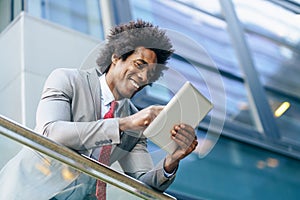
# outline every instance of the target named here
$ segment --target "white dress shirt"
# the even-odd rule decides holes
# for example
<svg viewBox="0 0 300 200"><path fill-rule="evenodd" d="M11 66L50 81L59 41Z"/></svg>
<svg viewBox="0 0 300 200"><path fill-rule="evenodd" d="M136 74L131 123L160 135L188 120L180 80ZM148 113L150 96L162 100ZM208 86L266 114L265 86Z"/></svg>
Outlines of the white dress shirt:
<svg viewBox="0 0 300 200"><path fill-rule="evenodd" d="M107 74L104 74L99 77L99 78L101 90L101 118L103 118L105 114L106 113L108 112L110 107L110 103L115 100L113 95L106 81L105 76ZM165 177L169 178L173 175L175 174L176 170L173 171L175 172L169 173L168 173L163 169ZM117 101L120 108L124 102L124 100L119 100L121 101ZM101 148L98 148L98 152L96 149L94 153L96 153L96 151L99 155L99 149Z"/></svg>
<svg viewBox="0 0 300 200"><path fill-rule="evenodd" d="M107 74L104 74L99 77L99 78L101 90L101 96L100 94L101 102L101 118L103 118L105 114L106 113L108 112L110 107L110 103L115 100L115 99L106 81L105 76ZM121 107L125 101L126 100L119 100L118 103L118 107Z"/></svg>

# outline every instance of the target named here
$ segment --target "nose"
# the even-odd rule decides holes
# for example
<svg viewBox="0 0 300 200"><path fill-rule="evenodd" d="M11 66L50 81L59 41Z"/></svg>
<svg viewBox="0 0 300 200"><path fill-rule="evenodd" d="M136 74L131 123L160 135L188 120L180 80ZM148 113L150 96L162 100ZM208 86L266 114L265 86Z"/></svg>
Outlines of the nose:
<svg viewBox="0 0 300 200"><path fill-rule="evenodd" d="M148 82L148 75L147 70L143 69L145 70L141 70L138 74L138 77L142 83L147 84Z"/></svg>

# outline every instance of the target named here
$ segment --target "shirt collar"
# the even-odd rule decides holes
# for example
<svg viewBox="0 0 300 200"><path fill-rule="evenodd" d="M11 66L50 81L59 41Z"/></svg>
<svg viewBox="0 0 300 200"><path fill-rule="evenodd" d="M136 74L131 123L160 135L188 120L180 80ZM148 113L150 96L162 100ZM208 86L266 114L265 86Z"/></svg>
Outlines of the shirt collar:
<svg viewBox="0 0 300 200"><path fill-rule="evenodd" d="M115 100L115 99L107 83L105 78L106 74L105 72L104 74L103 74L99 77L101 90L101 100L105 106L108 106L111 102ZM117 101L119 106L117 107L121 107L125 101L125 99Z"/></svg>
<svg viewBox="0 0 300 200"><path fill-rule="evenodd" d="M99 79L100 79L101 93L101 100L102 100L104 105L106 106L111 103L114 99L114 97L106 81L105 76L107 74L102 74L104 75L101 75Z"/></svg>

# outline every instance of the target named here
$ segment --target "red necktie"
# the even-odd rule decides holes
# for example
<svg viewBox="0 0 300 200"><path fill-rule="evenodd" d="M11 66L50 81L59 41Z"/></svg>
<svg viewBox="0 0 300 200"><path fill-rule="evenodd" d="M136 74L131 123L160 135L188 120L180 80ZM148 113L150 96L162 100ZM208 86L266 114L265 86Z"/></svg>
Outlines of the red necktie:
<svg viewBox="0 0 300 200"><path fill-rule="evenodd" d="M112 145L107 145L102 147L100 153L98 161L100 162L106 165L109 165L109 162ZM100 180L97 180L96 189L96 195L98 200L105 200L106 198L106 183ZM104 119L110 118L114 118L114 112L116 109L118 104L116 101L112 101L111 104L109 111L104 115Z"/></svg>

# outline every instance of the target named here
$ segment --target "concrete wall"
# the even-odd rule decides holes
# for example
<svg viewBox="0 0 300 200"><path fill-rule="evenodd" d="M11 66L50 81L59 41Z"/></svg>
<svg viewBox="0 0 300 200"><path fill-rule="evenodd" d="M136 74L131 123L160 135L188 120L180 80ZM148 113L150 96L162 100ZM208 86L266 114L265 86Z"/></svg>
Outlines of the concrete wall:
<svg viewBox="0 0 300 200"><path fill-rule="evenodd" d="M90 63L85 61L85 59L99 42L99 40L72 30L53 24L47 21L36 18L22 12L0 35L0 114L28 127L33 129L35 125L35 114L43 86L46 78L53 69L61 67L70 68L79 68L82 63ZM0 135L0 142L1 152L8 152L0 156L0 168L13 155L20 149L21 145Z"/></svg>
<svg viewBox="0 0 300 200"><path fill-rule="evenodd" d="M53 69L61 67L70 68L79 68L81 64L89 54L100 41L72 30L67 29L51 23L47 21L35 18L23 13L0 35L0 88L0 97L1 101L0 108L0 114L8 117L31 128L35 127L35 112L40 96L45 79Z"/></svg>

